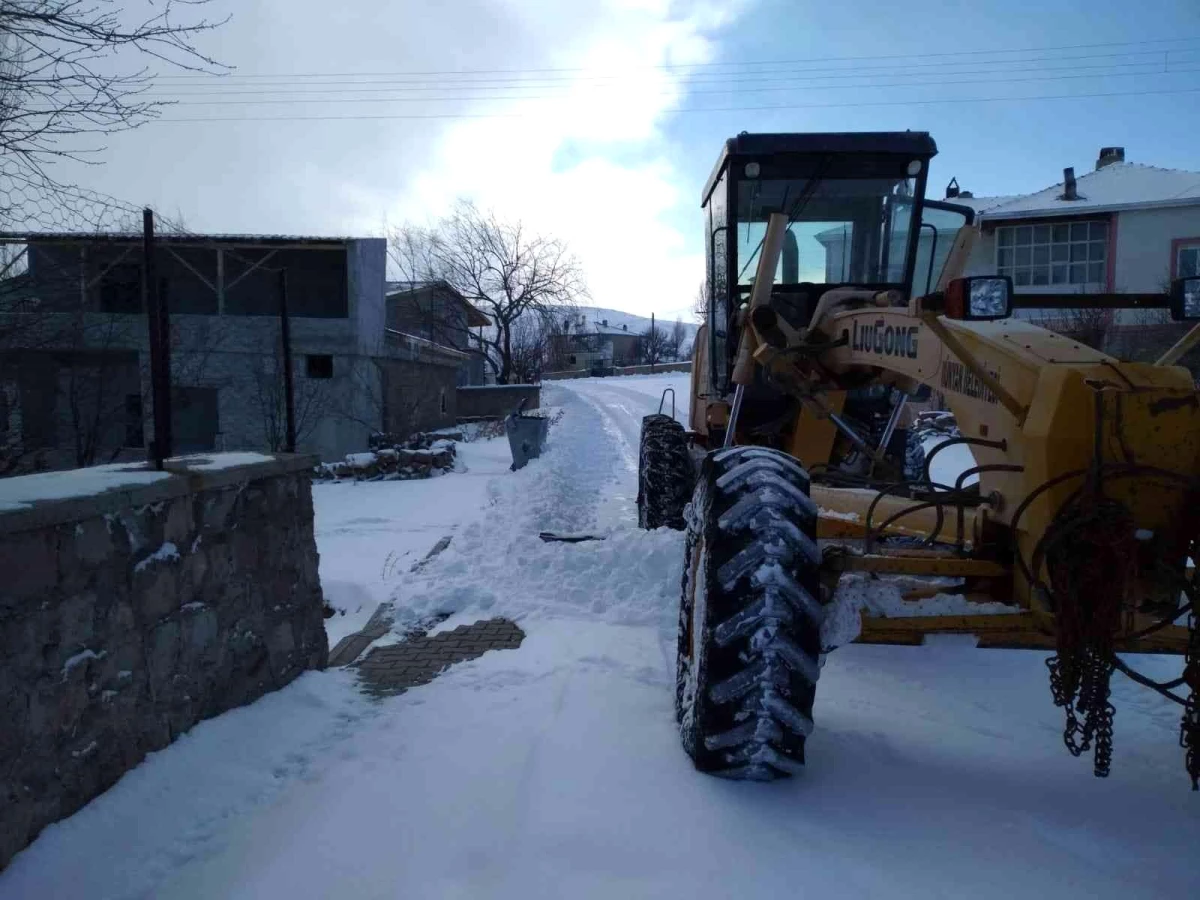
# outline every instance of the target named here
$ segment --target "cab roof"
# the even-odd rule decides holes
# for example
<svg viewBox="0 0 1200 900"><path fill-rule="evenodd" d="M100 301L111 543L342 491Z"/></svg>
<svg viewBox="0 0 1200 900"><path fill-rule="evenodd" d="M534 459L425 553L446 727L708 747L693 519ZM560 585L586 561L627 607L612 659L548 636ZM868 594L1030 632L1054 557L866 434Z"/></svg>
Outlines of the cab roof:
<svg viewBox="0 0 1200 900"><path fill-rule="evenodd" d="M797 155L848 154L928 159L937 154L936 144L928 132L899 132L766 133L742 133L726 141L714 168L705 185L700 204L706 203L724 167L731 157L753 158L780 155Z"/></svg>

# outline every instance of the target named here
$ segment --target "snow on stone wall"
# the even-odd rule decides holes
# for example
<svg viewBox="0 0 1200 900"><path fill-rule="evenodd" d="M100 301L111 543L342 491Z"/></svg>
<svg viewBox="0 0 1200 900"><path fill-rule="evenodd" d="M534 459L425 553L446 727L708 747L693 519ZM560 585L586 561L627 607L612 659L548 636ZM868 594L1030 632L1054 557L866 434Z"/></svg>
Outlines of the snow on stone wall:
<svg viewBox="0 0 1200 900"><path fill-rule="evenodd" d="M111 489L112 472L96 480L93 493L40 491L44 499L0 508L0 764L0 868L47 825L70 814L107 789L150 752L164 747L199 721L278 689L307 669L323 667L327 658L309 476L314 457L233 458L226 467L218 456L155 478ZM59 473L59 477L80 479L79 473Z"/></svg>

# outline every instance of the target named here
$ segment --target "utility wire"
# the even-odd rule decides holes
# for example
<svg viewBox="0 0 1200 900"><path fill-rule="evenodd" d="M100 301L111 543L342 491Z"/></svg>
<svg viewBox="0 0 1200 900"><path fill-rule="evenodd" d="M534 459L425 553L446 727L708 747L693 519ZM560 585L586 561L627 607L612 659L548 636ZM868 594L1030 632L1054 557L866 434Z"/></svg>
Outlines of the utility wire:
<svg viewBox="0 0 1200 900"><path fill-rule="evenodd" d="M943 98L840 102L820 104L775 104L731 106L678 107L659 110L659 114L682 114L863 107L933 105L971 103L1025 102L1051 100L1069 100L1200 93L1200 87L1149 90L992 97ZM531 111L524 113L424 113L372 115L364 114L336 115L260 116L161 118L152 120L146 124L165 124L226 122L351 121L481 119L520 119L537 117L540 113Z"/></svg>
<svg viewBox="0 0 1200 900"><path fill-rule="evenodd" d="M190 100L169 101L171 107L201 106L288 105L323 103L335 103L339 104L464 102L481 100L496 101L509 101L575 99L579 95L573 91L555 94L540 94L485 96L389 97L347 97L275 98L248 100L242 99ZM1033 76L1026 78L936 80L896 83L818 85L811 88L824 91L937 86L955 86L969 84L984 84L999 85L1034 82L1126 77L1138 77L1183 74L1200 71L1200 64L1186 68L1179 68L1167 73L1155 72L1119 72L1102 75L1089 74ZM795 86L776 85L761 87L738 87L707 89L688 89L686 94L695 95L776 92L798 90ZM640 91L638 97L674 97L678 92L650 92Z"/></svg>
<svg viewBox="0 0 1200 900"><path fill-rule="evenodd" d="M1011 67L975 69L959 71L911 72L904 71L866 72L805 73L787 77L765 76L706 78L702 80L672 82L676 86L687 87L693 84L770 84L874 78L904 79L922 77L952 77L986 74L1008 75L1012 73L1096 70L1093 77L1101 77L1114 69L1142 68L1148 71L1129 74L1170 74L1177 71L1192 71L1182 67L1200 63L1200 56L1166 65L1160 60L1138 62L1098 64L1087 66L1037 66L1022 68ZM138 95L147 99L238 96L243 95L300 95L442 91L463 88L482 91L501 90L598 88L638 86L646 82L627 80L595 85L584 80L551 84L533 84L493 85L450 82L436 85L425 84L409 86L407 82L315 82L338 86L312 90L307 86L296 88L289 82L282 83L285 87L264 89L256 87L248 90L237 84L231 90L167 91L149 90ZM482 95L477 99L489 99L490 95Z"/></svg>
<svg viewBox="0 0 1200 900"><path fill-rule="evenodd" d="M1149 39L1134 41L1100 42L1019 48L971 49L931 53L879 54L781 59L774 60L668 64L648 64L637 66L622 66L623 70L649 70L678 72L682 69L713 69L719 67L792 64L822 62L948 58L958 56L970 56L1033 53L1066 50L1192 43L1200 40L1200 36ZM400 75L437 75L441 76L570 73L593 71L586 67L550 67L539 68L460 69L456 70L411 70L382 73L335 72L331 73L259 73L227 76L237 78L285 78L382 76L389 77ZM184 81L225 77L202 74L157 75L158 80Z"/></svg>

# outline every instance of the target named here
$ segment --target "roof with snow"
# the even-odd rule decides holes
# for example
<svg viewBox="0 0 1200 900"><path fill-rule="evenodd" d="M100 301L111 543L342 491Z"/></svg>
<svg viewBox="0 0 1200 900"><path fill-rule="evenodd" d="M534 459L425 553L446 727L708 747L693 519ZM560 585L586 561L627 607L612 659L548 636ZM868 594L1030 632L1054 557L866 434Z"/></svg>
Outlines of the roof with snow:
<svg viewBox="0 0 1200 900"><path fill-rule="evenodd" d="M1114 163L1076 177L1078 200L1061 200L1064 186L1062 182L1035 193L1013 197L950 197L947 202L968 205L975 209L980 220L993 220L1029 218L1159 207L1200 205L1200 172L1163 168L1134 163Z"/></svg>

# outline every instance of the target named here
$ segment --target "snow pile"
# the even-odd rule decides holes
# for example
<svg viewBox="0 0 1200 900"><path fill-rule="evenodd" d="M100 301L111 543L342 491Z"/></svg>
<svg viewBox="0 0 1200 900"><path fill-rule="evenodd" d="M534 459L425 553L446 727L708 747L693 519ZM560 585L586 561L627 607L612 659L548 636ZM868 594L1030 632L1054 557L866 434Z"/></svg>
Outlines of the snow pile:
<svg viewBox="0 0 1200 900"><path fill-rule="evenodd" d="M358 631L417 563L440 541L479 515L488 502L491 479L507 474L512 455L506 440L481 440L462 444L456 449L456 477L431 480L378 481L366 485L349 482L316 482L313 487L315 529L320 555L320 573L324 597L336 614L325 622L331 647L348 634Z"/></svg>
<svg viewBox="0 0 1200 900"><path fill-rule="evenodd" d="M827 648L841 647L854 641L861 632L861 617L864 613L874 617L898 618L939 615L1000 615L1021 613L1021 608L996 602L971 602L961 594L947 593L911 600L904 599L904 592L941 585L948 589L958 584L955 579L916 578L909 576L874 576L868 573L851 573L840 578L833 600L826 605L822 627L822 647Z"/></svg>

